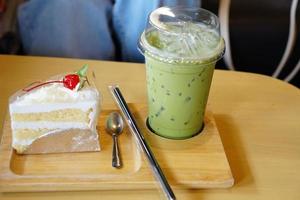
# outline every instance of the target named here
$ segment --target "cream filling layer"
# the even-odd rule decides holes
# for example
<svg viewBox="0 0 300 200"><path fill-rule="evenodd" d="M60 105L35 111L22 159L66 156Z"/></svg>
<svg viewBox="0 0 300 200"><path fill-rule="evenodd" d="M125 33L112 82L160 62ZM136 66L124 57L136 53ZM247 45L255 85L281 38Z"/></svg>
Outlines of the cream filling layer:
<svg viewBox="0 0 300 200"><path fill-rule="evenodd" d="M98 103L97 101L85 101L87 102L71 103L60 103L54 104L56 103L46 104L26 105L20 105L13 103L14 104L10 104L10 112L11 114L16 113L30 113L45 112L49 112L57 110L66 109L80 109L84 111L86 111L90 109L90 108L94 108L96 111L96 105L97 107Z"/></svg>
<svg viewBox="0 0 300 200"><path fill-rule="evenodd" d="M12 121L12 128L13 130L18 129L35 129L33 130L40 129L44 129L42 128L49 129L68 129L75 128L82 129L86 129L95 128L91 126L93 125L91 124L79 122L55 122L47 121L29 122L20 122Z"/></svg>

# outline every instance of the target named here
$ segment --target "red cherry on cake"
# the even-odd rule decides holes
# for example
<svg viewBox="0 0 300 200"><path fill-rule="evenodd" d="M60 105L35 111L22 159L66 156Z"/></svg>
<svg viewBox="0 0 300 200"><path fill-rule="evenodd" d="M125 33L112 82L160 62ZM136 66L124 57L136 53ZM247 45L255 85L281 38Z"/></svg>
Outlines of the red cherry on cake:
<svg viewBox="0 0 300 200"><path fill-rule="evenodd" d="M65 87L71 90L78 89L82 88L85 82L89 83L87 77L86 78L86 74L88 67L88 65L84 65L82 68L75 73L73 74L69 74L63 77L63 80L57 80L49 81L33 86L29 88L24 88L23 91L28 92L34 89L42 86L45 85L53 83L63 83L64 87ZM78 88L77 86L78 84Z"/></svg>
<svg viewBox="0 0 300 200"><path fill-rule="evenodd" d="M77 84L81 83L80 82L80 76L76 74L71 74L64 76L64 77L62 81L61 80L57 80L45 82L34 86L30 88L25 88L22 90L28 92L34 89L42 86L45 85L53 83L63 83L64 87L69 88L67 89L74 90L72 89L76 88Z"/></svg>
<svg viewBox="0 0 300 200"><path fill-rule="evenodd" d="M79 75L75 74L68 74L70 75L66 75L63 79L63 81L64 87L65 87L72 90L77 86L78 83L79 85L80 79Z"/></svg>

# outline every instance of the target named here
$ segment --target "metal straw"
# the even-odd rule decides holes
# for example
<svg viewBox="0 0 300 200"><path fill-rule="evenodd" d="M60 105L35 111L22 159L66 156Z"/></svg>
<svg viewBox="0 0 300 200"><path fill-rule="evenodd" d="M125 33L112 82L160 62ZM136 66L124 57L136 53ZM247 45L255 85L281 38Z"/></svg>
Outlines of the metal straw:
<svg viewBox="0 0 300 200"><path fill-rule="evenodd" d="M176 198L169 184L153 154L151 150L140 131L138 128L136 123L120 90L118 86L114 85L110 85L109 88L111 92L127 123L129 127L131 132L134 136L141 149L142 149L145 154L147 159L154 174L166 196L169 200L176 200Z"/></svg>

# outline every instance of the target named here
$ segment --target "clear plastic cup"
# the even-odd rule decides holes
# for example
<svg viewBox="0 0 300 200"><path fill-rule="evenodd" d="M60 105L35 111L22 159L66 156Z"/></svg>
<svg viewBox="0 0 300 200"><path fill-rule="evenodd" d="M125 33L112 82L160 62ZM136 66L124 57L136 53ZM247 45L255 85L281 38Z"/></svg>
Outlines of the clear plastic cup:
<svg viewBox="0 0 300 200"><path fill-rule="evenodd" d="M138 47L145 57L147 81L148 103L148 124L153 132L161 136L173 139L183 139L191 137L200 132L203 126L203 120L208 96L215 64L224 54L225 44L223 39L220 35L219 24L218 18L212 13L204 9L196 8L176 7L170 8L166 7L162 7L155 10L149 15L148 20L147 27L142 34L139 41Z"/></svg>

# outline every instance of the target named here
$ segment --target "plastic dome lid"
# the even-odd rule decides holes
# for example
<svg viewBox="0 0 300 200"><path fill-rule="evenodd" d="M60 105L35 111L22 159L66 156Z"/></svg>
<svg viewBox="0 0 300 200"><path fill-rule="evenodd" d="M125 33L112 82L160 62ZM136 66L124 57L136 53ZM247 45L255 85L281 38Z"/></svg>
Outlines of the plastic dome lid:
<svg viewBox="0 0 300 200"><path fill-rule="evenodd" d="M219 20L213 13L204 9L198 8L174 7L175 8L162 7L155 10L149 15L146 29L142 34L139 41L138 47L141 52L163 61L167 62L204 63L215 62L223 56L225 44L223 39L220 35Z"/></svg>

